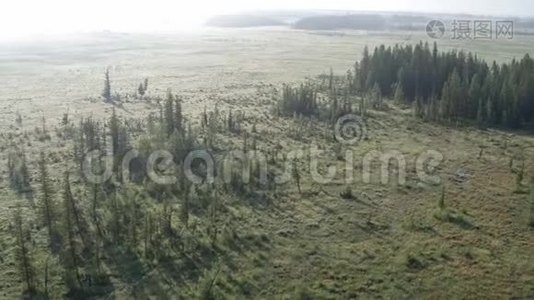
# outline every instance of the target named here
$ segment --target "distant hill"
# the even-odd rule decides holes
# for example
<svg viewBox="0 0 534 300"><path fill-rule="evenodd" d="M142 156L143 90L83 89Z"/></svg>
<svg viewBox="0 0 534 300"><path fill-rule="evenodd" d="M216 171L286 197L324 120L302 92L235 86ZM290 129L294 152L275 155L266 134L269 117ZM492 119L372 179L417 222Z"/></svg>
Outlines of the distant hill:
<svg viewBox="0 0 534 300"><path fill-rule="evenodd" d="M386 28L386 20L382 15L360 14L355 15L351 14L352 15L323 15L306 17L301 19L294 24L294 28L310 30L322 30L345 29L370 30L382 30Z"/></svg>
<svg viewBox="0 0 534 300"><path fill-rule="evenodd" d="M354 11L316 10L299 10L295 11L261 11L239 14L214 16L205 25L216 27L250 27L273 26L291 26L296 29L311 30L335 30L339 29L358 30L423 30L430 20L442 20L448 27L455 20L489 20L493 22L502 21L513 21L515 34L534 34L534 18L482 16L462 14L411 13L399 12L380 13L376 12Z"/></svg>
<svg viewBox="0 0 534 300"><path fill-rule="evenodd" d="M279 20L267 16L255 15L220 15L212 18L208 21L206 25L210 26L219 27L250 27L273 26L277 26L286 25L285 23Z"/></svg>

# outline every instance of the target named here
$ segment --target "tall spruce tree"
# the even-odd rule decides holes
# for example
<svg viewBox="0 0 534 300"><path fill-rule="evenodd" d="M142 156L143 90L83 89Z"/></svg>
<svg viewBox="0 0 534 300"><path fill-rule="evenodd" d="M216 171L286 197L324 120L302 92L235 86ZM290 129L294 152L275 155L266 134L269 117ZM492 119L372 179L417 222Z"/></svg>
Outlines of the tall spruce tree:
<svg viewBox="0 0 534 300"><path fill-rule="evenodd" d="M109 73L109 69L106 69L104 77L104 87L102 93L102 97L108 102L110 102L112 100L111 91L111 85Z"/></svg>
<svg viewBox="0 0 534 300"><path fill-rule="evenodd" d="M176 123L175 124L174 103L174 98L175 98L170 89L168 89L165 103L164 112L164 116L165 124L167 132L167 135L171 135L174 132Z"/></svg>
<svg viewBox="0 0 534 300"><path fill-rule="evenodd" d="M25 285L25 294L32 295L36 293L36 272L33 259L31 253L28 242L31 238L30 233L28 229L24 228L22 216L20 208L15 211L14 220L14 225L16 241L16 248L15 257L22 279Z"/></svg>
<svg viewBox="0 0 534 300"><path fill-rule="evenodd" d="M183 133L184 118L183 117L181 101L182 100L177 97L176 96L175 103L175 110L174 108L175 115L174 117L175 127L178 131Z"/></svg>
<svg viewBox="0 0 534 300"><path fill-rule="evenodd" d="M120 140L120 121L118 117L117 116L115 108L113 107L112 115L109 122L110 133L111 137L112 147L112 153L114 161L113 166L113 170L116 175L117 173L120 159L119 158L120 144L119 146Z"/></svg>
<svg viewBox="0 0 534 300"><path fill-rule="evenodd" d="M140 83L138 87L138 91L137 89L139 95L142 97L145 95L145 91L144 87L142 83Z"/></svg>
<svg viewBox="0 0 534 300"><path fill-rule="evenodd" d="M39 168L39 172L41 187L40 185L41 195L40 208L41 222L47 227L49 239L49 242L51 246L55 243L57 236L56 227L57 215L56 206L53 197L53 189L50 180L44 152L40 152Z"/></svg>

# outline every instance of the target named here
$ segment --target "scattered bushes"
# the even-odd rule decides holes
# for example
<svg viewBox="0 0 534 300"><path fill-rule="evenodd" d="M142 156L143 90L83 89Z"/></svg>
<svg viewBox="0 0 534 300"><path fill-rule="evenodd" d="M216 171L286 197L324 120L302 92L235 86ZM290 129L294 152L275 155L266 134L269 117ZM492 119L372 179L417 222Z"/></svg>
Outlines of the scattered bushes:
<svg viewBox="0 0 534 300"><path fill-rule="evenodd" d="M348 185L340 194L341 198L348 200L351 200L355 198L355 196L353 194L352 190Z"/></svg>
<svg viewBox="0 0 534 300"><path fill-rule="evenodd" d="M469 218L469 217L462 213L458 212L455 210L447 208L439 211L434 214L434 217L440 221L452 223L457 225L464 229L473 229L476 227Z"/></svg>

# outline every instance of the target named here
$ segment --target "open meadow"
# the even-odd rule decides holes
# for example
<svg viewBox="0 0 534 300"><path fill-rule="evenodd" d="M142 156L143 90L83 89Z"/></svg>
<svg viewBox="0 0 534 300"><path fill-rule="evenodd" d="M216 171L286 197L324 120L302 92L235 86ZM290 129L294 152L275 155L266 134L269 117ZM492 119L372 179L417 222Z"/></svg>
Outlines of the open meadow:
<svg viewBox="0 0 534 300"><path fill-rule="evenodd" d="M318 119L278 115L275 110L285 83L297 85L307 80L323 86L331 68L339 82L361 57L364 47L407 45L436 41L442 52L454 49L470 51L488 62L508 63L534 51L534 36L518 35L512 40L475 41L431 40L424 32L304 31L275 27L256 29L204 29L194 33L172 34L136 34L96 33L28 42L0 43L0 275L0 299L18 299L26 286L20 275L16 249L24 239L33 260L35 288L52 299L68 298L121 299L228 299L483 298L534 299L534 230L528 223L534 212L534 194L528 191L534 174L534 136L525 130L511 131L463 124L427 122L413 116L412 107L385 99L385 109L368 109L361 138L355 143L337 143L330 125ZM121 177L101 190L85 182L78 169L78 134L85 137L82 150L90 143L86 129L96 127L98 142L109 148L112 143L114 113L127 132L130 146L144 145L152 150L173 145L170 135L160 139L158 117L163 120L165 100L170 97L180 103L194 150L205 146L216 160L230 149L253 149L263 153L274 173L283 169L289 152L299 149L304 153L289 181L268 189L228 184L196 184L184 191L183 182L177 190L154 187L148 180L128 183ZM73 253L66 264L61 249L49 250L49 235L40 218L42 186L41 151L47 166L47 177L54 191L51 197L77 223L80 216L87 224L75 230L67 229L61 239ZM330 165L337 169L332 181L317 183L307 159L312 146L322 150L317 169L324 175ZM28 189L16 190L10 165L13 153L23 153ZM428 171L439 180L435 184L422 179L417 161L426 153L441 156L440 162ZM17 236L16 212L19 208L31 238ZM376 159L368 166L365 157L388 154L405 159L394 164ZM102 100L106 68L110 76L112 103ZM144 96L138 97L138 86L147 78ZM354 178L347 184L346 171L350 163ZM381 182L384 168L391 174L388 182ZM65 216L57 217L57 228L63 228ZM329 97L325 91L318 93L319 100ZM360 97L355 95L351 99L356 107ZM367 166L372 176L366 181Z"/></svg>

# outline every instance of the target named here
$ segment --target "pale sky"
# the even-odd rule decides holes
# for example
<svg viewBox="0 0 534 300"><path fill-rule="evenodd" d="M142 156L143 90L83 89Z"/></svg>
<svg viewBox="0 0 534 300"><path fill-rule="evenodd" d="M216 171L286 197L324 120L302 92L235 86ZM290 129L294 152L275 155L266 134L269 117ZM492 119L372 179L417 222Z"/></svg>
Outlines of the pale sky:
<svg viewBox="0 0 534 300"><path fill-rule="evenodd" d="M205 22L210 15L234 13L242 11L286 9L327 9L381 11L407 11L486 14L501 15L534 15L534 2L527 0L444 0L440 1L432 0L225 0L193 0L189 1L171 0L89 0L85 1L75 0L1 0L0 7L0 39L31 34L81 32L106 30L131 32L154 31L175 31L195 27Z"/></svg>

